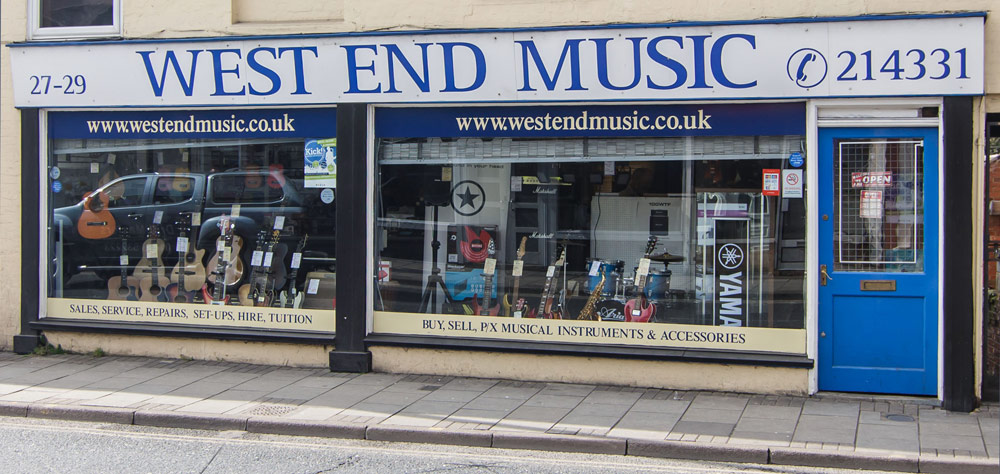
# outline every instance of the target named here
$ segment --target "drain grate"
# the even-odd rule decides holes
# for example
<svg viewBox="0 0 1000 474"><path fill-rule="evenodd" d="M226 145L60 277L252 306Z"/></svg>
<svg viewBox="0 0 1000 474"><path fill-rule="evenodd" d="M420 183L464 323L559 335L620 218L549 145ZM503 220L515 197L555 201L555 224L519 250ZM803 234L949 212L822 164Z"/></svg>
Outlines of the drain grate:
<svg viewBox="0 0 1000 474"><path fill-rule="evenodd" d="M293 406L275 405L261 405L243 413L250 415L263 416L282 416L294 411L297 407Z"/></svg>
<svg viewBox="0 0 1000 474"><path fill-rule="evenodd" d="M891 421L904 422L911 422L915 421L913 417L908 415L898 414L888 414L885 418Z"/></svg>

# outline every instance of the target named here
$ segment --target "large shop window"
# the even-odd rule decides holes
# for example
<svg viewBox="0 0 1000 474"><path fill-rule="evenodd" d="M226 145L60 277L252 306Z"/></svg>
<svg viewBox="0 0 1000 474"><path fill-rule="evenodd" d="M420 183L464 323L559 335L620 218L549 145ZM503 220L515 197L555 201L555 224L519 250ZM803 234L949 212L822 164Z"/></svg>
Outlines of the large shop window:
<svg viewBox="0 0 1000 474"><path fill-rule="evenodd" d="M334 332L336 131L334 109L264 109L245 111L59 112L48 113L47 220L47 299L44 317L224 327Z"/></svg>
<svg viewBox="0 0 1000 474"><path fill-rule="evenodd" d="M377 161L376 305L374 332L387 334L792 353L805 353L805 118L803 104L761 104L755 105L613 106L560 106L399 109L376 109Z"/></svg>

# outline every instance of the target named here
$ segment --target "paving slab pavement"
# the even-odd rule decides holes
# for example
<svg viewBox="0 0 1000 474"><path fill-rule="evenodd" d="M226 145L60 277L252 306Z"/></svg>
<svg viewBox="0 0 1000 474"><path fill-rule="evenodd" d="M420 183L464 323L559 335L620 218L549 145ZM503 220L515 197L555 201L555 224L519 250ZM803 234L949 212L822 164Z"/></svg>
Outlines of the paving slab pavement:
<svg viewBox="0 0 1000 474"><path fill-rule="evenodd" d="M81 355L22 356L0 351L0 416L35 417L203 429L237 430L366 439L621 454L677 458L942 473L998 472L1000 465L1000 405L988 403L971 414L945 412L926 398L855 396L823 393L813 397L687 391L418 375L332 373L324 368L292 368L223 362Z"/></svg>

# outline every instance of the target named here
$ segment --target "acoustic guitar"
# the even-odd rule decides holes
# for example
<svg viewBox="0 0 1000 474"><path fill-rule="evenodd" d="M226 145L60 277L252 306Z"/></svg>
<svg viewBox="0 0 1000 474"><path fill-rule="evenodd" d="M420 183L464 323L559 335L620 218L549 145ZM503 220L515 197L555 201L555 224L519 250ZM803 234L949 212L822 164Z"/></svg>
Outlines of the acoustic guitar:
<svg viewBox="0 0 1000 474"><path fill-rule="evenodd" d="M77 228L79 233L83 238L96 240L108 238L115 233L116 223L114 217L108 209L109 201L108 195L102 191L97 191L92 193L88 193L84 198L84 208L77 223Z"/></svg>
<svg viewBox="0 0 1000 474"><path fill-rule="evenodd" d="M160 237L159 221L155 218L149 229L148 237L142 246L143 257L136 265L133 275L139 275L139 300L144 301L167 301L165 288L169 283L162 261L162 256L165 251L166 244ZM160 219L162 214L157 214Z"/></svg>
<svg viewBox="0 0 1000 474"><path fill-rule="evenodd" d="M527 303L525 298L519 298L519 290L520 278L523 273L523 257L526 252L526 244L528 237L523 236L517 251L515 260L512 267L512 274L514 278L513 289L513 296L505 293L503 303L505 317L521 318L527 311Z"/></svg>
<svg viewBox="0 0 1000 474"><path fill-rule="evenodd" d="M118 230L122 240L121 244L120 267L121 276L113 276L108 281L108 300L125 300L134 301L138 300L138 294L139 282L136 277L128 275L128 226L121 226Z"/></svg>
<svg viewBox="0 0 1000 474"><path fill-rule="evenodd" d="M170 272L169 278L172 283L167 289L170 300L179 303L189 303L193 301L196 293L205 283L207 274L203 261L206 250L196 248L188 235L194 236L198 234L197 229L200 225L200 215L190 225L184 220L177 223L181 230L178 238L177 249L179 256L177 263Z"/></svg>
<svg viewBox="0 0 1000 474"><path fill-rule="evenodd" d="M655 313L656 309L654 305L646 299L644 288L648 274L649 261L648 257L656 246L657 240L657 236L650 236L643 256L640 260L636 278L634 293L635 296L626 303L624 313L626 322L648 322Z"/></svg>
<svg viewBox="0 0 1000 474"><path fill-rule="evenodd" d="M239 304L243 306L258 306L258 298L262 299L266 286L266 272L264 265L266 232L262 229L258 234L256 241L256 248L253 250L251 260L251 272L247 283L239 287L238 292Z"/></svg>

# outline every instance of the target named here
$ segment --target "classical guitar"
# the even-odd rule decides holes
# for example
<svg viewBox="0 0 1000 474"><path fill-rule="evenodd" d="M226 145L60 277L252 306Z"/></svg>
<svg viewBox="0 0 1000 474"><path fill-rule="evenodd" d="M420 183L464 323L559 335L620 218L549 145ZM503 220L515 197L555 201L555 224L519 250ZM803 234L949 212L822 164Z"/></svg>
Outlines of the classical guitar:
<svg viewBox="0 0 1000 474"><path fill-rule="evenodd" d="M267 234L265 230L260 230L256 240L256 246L252 253L250 275L247 283L239 287L238 292L239 304L243 306L258 306L258 298L263 298L263 294L266 286L266 271L264 268L264 255L265 243L267 239Z"/></svg>
<svg viewBox="0 0 1000 474"><path fill-rule="evenodd" d="M162 211L158 211L149 229L148 237L142 246L143 257L136 265L133 275L139 275L139 299L143 301L167 301L165 288L169 281L166 274L166 270L162 262L162 256L166 249L166 245L160 236L160 221L162 217Z"/></svg>
<svg viewBox="0 0 1000 474"><path fill-rule="evenodd" d="M208 271L213 277L213 290L209 292L207 283L202 288L202 295L205 302L214 305L227 305L231 298L227 293L227 289L230 271L230 267L236 266L230 261L234 258L232 254L237 252L235 245L241 245L236 241L240 237L235 237L233 230L235 226L227 216L223 216L219 222L221 234L216 243L216 251ZM234 260L241 262L237 254Z"/></svg>
<svg viewBox="0 0 1000 474"><path fill-rule="evenodd" d="M644 289L649 270L650 261L648 257L656 246L657 240L657 236L650 236L645 250L643 258L640 259L635 281L634 297L625 304L625 322L648 322L655 313L656 309L654 305L646 299L645 293Z"/></svg>
<svg viewBox="0 0 1000 474"><path fill-rule="evenodd" d="M85 196L83 202L84 208L78 220L77 225L78 232L83 238L90 239L104 239L109 237L114 234L116 224L113 216L108 209L109 201L108 195L102 191L96 191Z"/></svg>
<svg viewBox="0 0 1000 474"><path fill-rule="evenodd" d="M202 262L206 251L202 249L197 249L188 236L188 229L192 237L198 234L197 229L200 225L200 214L194 213L190 224L183 220L177 224L181 229L177 242L178 261L171 271L169 277L172 284L167 287L168 295L172 301L180 303L188 303L193 301L195 293L206 283L206 270Z"/></svg>
<svg viewBox="0 0 1000 474"><path fill-rule="evenodd" d="M513 264L512 270L512 274L514 278L513 289L513 296L505 293L503 302L504 310L505 317L513 317L520 318L526 313L526 300L523 298L519 298L519 288L520 278L523 273L523 257L526 252L526 244L528 237L524 236L521 241L516 254L516 258Z"/></svg>
<svg viewBox="0 0 1000 474"><path fill-rule="evenodd" d="M134 301L138 300L138 291L139 283L136 277L128 275L128 265L129 261L128 252L128 226L121 226L118 230L121 237L121 252L119 264L121 273L120 276L113 276L108 281L108 300L127 300Z"/></svg>
<svg viewBox="0 0 1000 474"><path fill-rule="evenodd" d="M220 227L226 227L220 231L220 236L217 240L216 245L216 252L210 257L206 270L207 274L214 275L219 271L220 264L223 263L220 259L225 252L226 255L224 268L225 272L224 284L230 286L234 285L242 279L244 272L244 265L239 253L242 251L243 242L242 238L234 234L235 223L229 217L225 217L225 226L222 219L219 223Z"/></svg>
<svg viewBox="0 0 1000 474"><path fill-rule="evenodd" d="M280 306L283 308L300 308L305 293L297 291L296 285L298 272L301 265L302 254L308 238L308 234L305 234L299 242L292 256L290 267L291 271L287 279L288 282L287 289L281 293L280 300Z"/></svg>
<svg viewBox="0 0 1000 474"><path fill-rule="evenodd" d="M548 267L546 274L546 280L542 294L542 298L539 307L539 317L547 319L562 319L561 311L558 306L555 300L556 296L559 292L556 288L558 285L557 281L559 270L565 262L565 258L566 250L562 249L559 256L553 264Z"/></svg>

